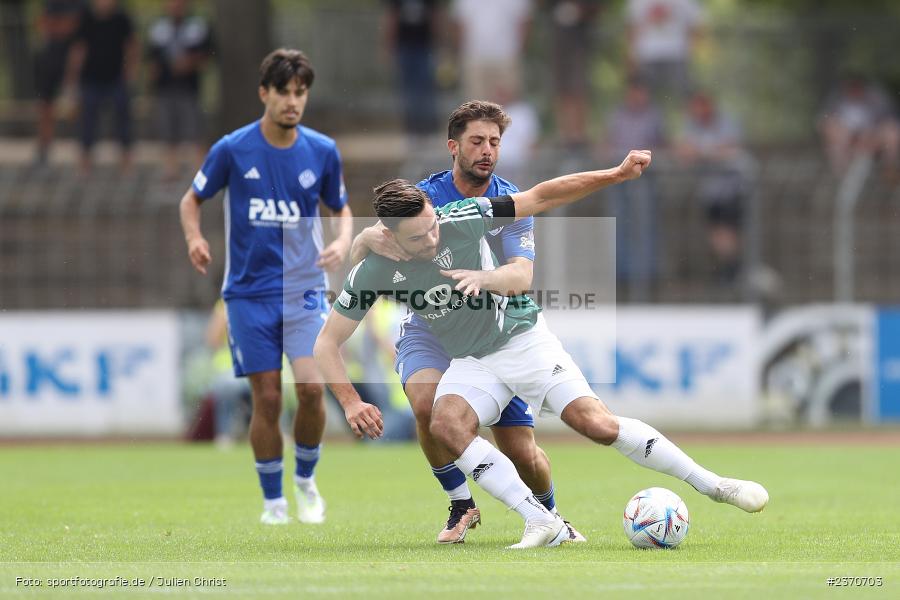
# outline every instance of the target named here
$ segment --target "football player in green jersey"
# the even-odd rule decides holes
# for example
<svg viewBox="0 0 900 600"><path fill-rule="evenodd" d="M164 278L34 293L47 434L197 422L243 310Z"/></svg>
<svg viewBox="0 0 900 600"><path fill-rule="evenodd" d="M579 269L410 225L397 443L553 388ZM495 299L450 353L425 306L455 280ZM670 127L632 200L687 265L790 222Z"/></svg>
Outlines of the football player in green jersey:
<svg viewBox="0 0 900 600"><path fill-rule="evenodd" d="M651 160L650 151L632 151L617 168L561 176L507 197L466 199L433 209L426 194L405 180L393 180L376 188L375 211L397 242L414 260L402 264L377 255L366 258L352 269L316 343L314 353L325 379L344 410L348 422L356 435L381 436L382 422L377 408L362 402L346 376L339 350L380 295L394 298L424 318L453 359L438 387L430 432L455 457L457 466L490 494L518 513L526 520L522 540L510 548L554 546L568 540L564 520L545 509L519 477L512 462L478 434L478 427L493 424L514 394L528 402L536 413L543 409L555 413L574 430L600 444L612 446L637 463L684 480L710 498L756 513L766 505L769 495L759 483L720 477L700 466L654 428L638 420L613 415L591 389L583 374L544 322L539 309L527 296L504 296L500 290L482 290L477 272L496 267L495 258L484 248L483 234L507 220L526 217L577 201L606 186L639 177Z"/></svg>

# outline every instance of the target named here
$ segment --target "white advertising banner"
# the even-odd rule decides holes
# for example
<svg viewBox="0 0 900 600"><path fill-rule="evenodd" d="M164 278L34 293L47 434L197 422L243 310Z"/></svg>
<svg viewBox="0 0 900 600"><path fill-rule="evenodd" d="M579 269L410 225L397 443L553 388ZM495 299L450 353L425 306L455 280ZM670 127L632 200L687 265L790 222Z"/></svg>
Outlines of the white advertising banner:
<svg viewBox="0 0 900 600"><path fill-rule="evenodd" d="M179 433L183 426L179 389L179 331L176 313L157 311L54 311L50 312L0 312L0 437L47 436L171 435Z"/></svg>
<svg viewBox="0 0 900 600"><path fill-rule="evenodd" d="M614 413L643 420L653 425L672 426L682 429L749 428L758 423L758 353L761 318L755 309L748 307L622 307L615 312L616 335L608 335L608 317L597 311L548 311L544 313L550 328L559 338L582 370L595 391Z"/></svg>

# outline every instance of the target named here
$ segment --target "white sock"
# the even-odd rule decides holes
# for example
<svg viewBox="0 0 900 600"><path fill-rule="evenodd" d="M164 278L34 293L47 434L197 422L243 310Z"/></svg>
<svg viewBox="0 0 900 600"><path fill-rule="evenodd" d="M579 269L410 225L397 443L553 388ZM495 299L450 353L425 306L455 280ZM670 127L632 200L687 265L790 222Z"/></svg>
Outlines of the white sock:
<svg viewBox="0 0 900 600"><path fill-rule="evenodd" d="M527 522L534 521L550 522L557 518L555 514L550 512L545 506L532 495L523 500L517 505L513 507Z"/></svg>
<svg viewBox="0 0 900 600"><path fill-rule="evenodd" d="M465 480L462 484L450 490L445 490L449 497L450 501L461 500L465 500L473 497L466 481Z"/></svg>
<svg viewBox="0 0 900 600"><path fill-rule="evenodd" d="M484 438L476 437L455 462L458 468L465 474L471 477L480 487L509 508L515 508L526 499L533 496L532 492L519 477L512 462Z"/></svg>
<svg viewBox="0 0 900 600"><path fill-rule="evenodd" d="M721 477L701 467L674 444L655 429L642 421L625 417L617 417L619 424L619 435L612 445L624 455L640 465L672 476L687 482L701 493L708 496L712 494Z"/></svg>
<svg viewBox="0 0 900 600"><path fill-rule="evenodd" d="M307 478L302 477L295 474L294 476L294 480L297 486L302 490L306 491L313 490L317 490L314 476Z"/></svg>
<svg viewBox="0 0 900 600"><path fill-rule="evenodd" d="M269 499L264 499L264 510L269 510L280 507L287 507L287 500L283 496L279 498Z"/></svg>

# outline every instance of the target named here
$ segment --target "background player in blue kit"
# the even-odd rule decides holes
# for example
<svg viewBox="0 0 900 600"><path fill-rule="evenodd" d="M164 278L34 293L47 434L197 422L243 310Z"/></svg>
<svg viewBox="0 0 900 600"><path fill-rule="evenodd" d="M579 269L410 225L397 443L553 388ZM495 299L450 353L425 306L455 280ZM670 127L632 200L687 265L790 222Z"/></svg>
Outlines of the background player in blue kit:
<svg viewBox="0 0 900 600"><path fill-rule="evenodd" d="M325 423L322 380L312 358L312 348L328 309L325 299L325 270L334 270L345 261L352 239L352 218L343 181L340 155L333 140L300 124L315 72L307 57L298 50L278 49L265 58L260 68L259 96L266 109L261 119L223 137L213 147L180 204L181 219L191 262L204 275L211 258L209 247L200 230L200 205L225 187L226 267L222 291L228 314L229 338L236 376L249 376L253 399L250 440L264 497L263 524L284 524L289 521L287 503L282 493L283 447L280 429L282 354L288 355L295 378L298 404L294 427L296 465L295 488L300 521L321 524L326 507L313 479ZM320 199L338 218L334 220L336 240L324 247L319 208Z"/></svg>
<svg viewBox="0 0 900 600"><path fill-rule="evenodd" d="M480 513L475 504L463 473L453 464L453 459L432 438L429 427L437 385L450 363L450 357L422 319L409 311L401 329L396 365L405 392L416 416L418 440L435 476L451 500L449 520L437 537L439 543L462 543L468 530L480 522ZM501 137L511 121L500 105L483 101L470 101L461 105L450 115L448 125L448 146L453 162L452 169L432 175L416 185L427 193L435 207L466 198L500 196L517 192L518 187L493 174L499 155ZM494 271L460 271L455 274L461 289L489 289L513 296L532 287L534 254L533 218L530 217L490 232L486 239L503 265ZM529 405L515 397L492 428L496 443L513 462L520 476L549 510L555 511L555 500L549 460L544 451L537 446L533 435L534 419ZM411 259L379 223L360 233L354 241L350 259L355 265L371 251L396 260ZM585 541L584 537L568 523L570 541Z"/></svg>

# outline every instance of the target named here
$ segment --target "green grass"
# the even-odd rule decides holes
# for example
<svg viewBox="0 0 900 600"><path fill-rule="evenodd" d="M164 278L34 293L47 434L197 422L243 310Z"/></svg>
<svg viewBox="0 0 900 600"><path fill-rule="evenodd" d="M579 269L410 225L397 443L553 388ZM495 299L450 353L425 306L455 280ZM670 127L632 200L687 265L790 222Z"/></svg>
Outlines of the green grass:
<svg viewBox="0 0 900 600"><path fill-rule="evenodd" d="M797 598L868 594L896 598L900 589L900 447L737 447L697 446L686 448L698 461L723 474L757 479L766 485L772 498L767 510L754 516L703 498L685 484L637 467L614 451L584 444L546 444L552 459L560 509L590 539L587 544L513 553L503 548L521 537L520 517L476 490L484 521L463 546L438 546L433 541L448 504L415 446L359 446L328 445L316 476L329 504L328 522L322 526L265 527L257 524L261 503L248 447L223 452L201 445L127 445L0 448L0 596L107 597L158 597L162 592L203 597L220 594L230 597L386 596L481 597L600 595L615 597L652 592L678 598L725 592L728 598ZM633 550L622 533L621 512L632 492L654 485L668 487L683 496L691 513L691 531L682 546L672 551ZM159 587L99 589L83 587L49 590L48 578L225 578L226 587ZM827 588L826 577L883 576L883 588ZM16 577L40 578L45 584L38 590L16 584Z"/></svg>

